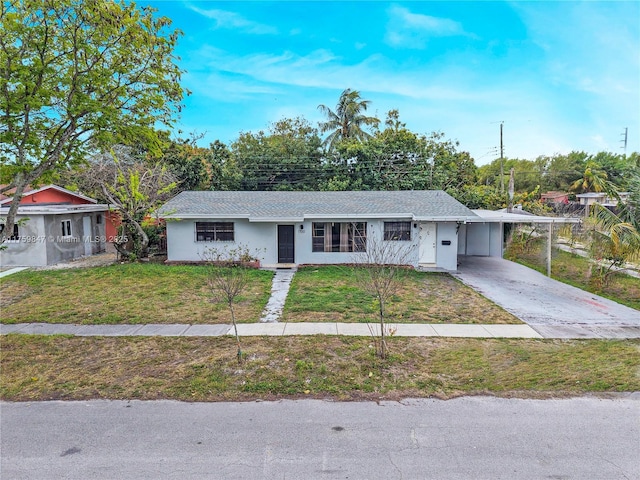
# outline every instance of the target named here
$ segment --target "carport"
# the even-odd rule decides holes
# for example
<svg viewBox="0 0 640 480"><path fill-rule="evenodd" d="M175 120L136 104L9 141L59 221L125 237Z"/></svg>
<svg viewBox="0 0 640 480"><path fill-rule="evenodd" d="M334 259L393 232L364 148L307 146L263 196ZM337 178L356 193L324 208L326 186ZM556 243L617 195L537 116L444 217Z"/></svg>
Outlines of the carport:
<svg viewBox="0 0 640 480"><path fill-rule="evenodd" d="M461 256L474 256L503 258L504 249L504 224L543 224L548 225L547 232L547 275L550 276L551 268L551 250L554 225L562 225L570 223L580 223L582 219L574 218L537 216L520 211L515 213L477 209L473 210L475 217L469 217L464 224L459 225L458 232L458 264Z"/></svg>

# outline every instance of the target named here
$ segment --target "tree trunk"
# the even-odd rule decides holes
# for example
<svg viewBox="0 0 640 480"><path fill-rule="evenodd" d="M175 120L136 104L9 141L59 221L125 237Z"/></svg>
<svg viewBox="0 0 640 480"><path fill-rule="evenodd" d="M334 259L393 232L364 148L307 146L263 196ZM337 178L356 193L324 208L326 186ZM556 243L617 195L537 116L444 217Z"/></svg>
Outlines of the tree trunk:
<svg viewBox="0 0 640 480"><path fill-rule="evenodd" d="M236 321L235 316L235 312L233 307L233 303L232 300L229 304L229 307L231 315L232 322L236 339L237 347L237 357L238 363L242 363L242 354L240 340L238 333Z"/></svg>
<svg viewBox="0 0 640 480"><path fill-rule="evenodd" d="M28 182L28 179L23 172L18 172L13 182L15 185L15 190L5 223L4 228L0 234L0 244L4 243L9 238L13 235L13 231L15 223L15 217L25 188Z"/></svg>
<svg viewBox="0 0 640 480"><path fill-rule="evenodd" d="M387 356L386 333L384 317L384 300L379 297L379 316L381 332L380 352L380 357L384 360Z"/></svg>

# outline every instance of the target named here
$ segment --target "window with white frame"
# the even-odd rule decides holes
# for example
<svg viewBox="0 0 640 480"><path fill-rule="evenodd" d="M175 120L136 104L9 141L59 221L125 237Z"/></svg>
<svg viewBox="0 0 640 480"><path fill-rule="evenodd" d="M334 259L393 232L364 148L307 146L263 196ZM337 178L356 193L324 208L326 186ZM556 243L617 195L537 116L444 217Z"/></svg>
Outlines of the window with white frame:
<svg viewBox="0 0 640 480"><path fill-rule="evenodd" d="M366 251L366 236L367 222L314 222L312 225L312 252L362 252Z"/></svg>
<svg viewBox="0 0 640 480"><path fill-rule="evenodd" d="M384 241L411 241L411 222L405 221L399 221L397 222L384 222Z"/></svg>
<svg viewBox="0 0 640 480"><path fill-rule="evenodd" d="M66 236L72 236L72 225L71 220L65 220L61 221L61 232L63 237Z"/></svg>
<svg viewBox="0 0 640 480"><path fill-rule="evenodd" d="M200 242L219 241L234 241L234 222L195 222L196 230L196 241Z"/></svg>

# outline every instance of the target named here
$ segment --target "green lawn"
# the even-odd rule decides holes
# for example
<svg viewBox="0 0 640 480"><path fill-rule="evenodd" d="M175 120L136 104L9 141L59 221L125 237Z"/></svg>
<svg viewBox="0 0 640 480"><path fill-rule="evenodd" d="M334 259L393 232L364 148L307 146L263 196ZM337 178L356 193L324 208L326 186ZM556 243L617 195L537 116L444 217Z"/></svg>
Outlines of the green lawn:
<svg viewBox="0 0 640 480"><path fill-rule="evenodd" d="M370 338L329 336L243 338L246 359L241 365L237 364L235 341L232 337L189 338L171 337L88 337L11 335L0 336L0 399L7 401L108 399L169 399L193 401L229 401L304 397L373 400L436 396L441 398L480 394L542 398L591 393L640 391L640 340L523 340L511 339L389 338L390 357L383 362L374 356Z"/></svg>
<svg viewBox="0 0 640 480"><path fill-rule="evenodd" d="M406 270L403 285L388 306L388 321L399 323L452 323L519 324L519 320L446 273L428 273ZM319 322L367 322L376 321L377 306L373 298L365 293L356 280L353 267L341 266L301 267L294 277L284 310L284 320L294 322L310 321Z"/></svg>
<svg viewBox="0 0 640 480"><path fill-rule="evenodd" d="M197 324L216 323L230 323L228 311L223 303L212 302L211 294L206 285L206 271L204 266L170 266L159 264L116 264L111 266L63 270L25 271L0 279L0 323L38 322L96 324L181 323ZM270 295L272 272L251 270L251 285L238 300L237 317L239 322L256 322Z"/></svg>
<svg viewBox="0 0 640 480"><path fill-rule="evenodd" d="M600 285L590 276L591 264L587 258L557 249L552 249L552 278L602 296L640 311L640 279L621 273L616 273L611 276L608 284ZM527 250L517 249L512 246L508 248L505 257L546 274L546 241L539 238L532 241Z"/></svg>

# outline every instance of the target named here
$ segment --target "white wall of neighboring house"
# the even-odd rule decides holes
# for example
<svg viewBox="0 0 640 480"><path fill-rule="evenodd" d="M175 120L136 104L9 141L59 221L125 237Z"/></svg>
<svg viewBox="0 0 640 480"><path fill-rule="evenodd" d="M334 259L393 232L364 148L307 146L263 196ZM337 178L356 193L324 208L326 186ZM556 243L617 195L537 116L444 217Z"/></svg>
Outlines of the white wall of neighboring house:
<svg viewBox="0 0 640 480"><path fill-rule="evenodd" d="M15 266L47 266L46 241L44 219L44 215L16 215L15 221L18 223L18 231L20 238L17 240L7 240L3 245L7 247L0 251L0 265L4 267Z"/></svg>
<svg viewBox="0 0 640 480"><path fill-rule="evenodd" d="M105 235L104 212L83 212L81 213L47 214L31 213L27 215L17 215L15 220L20 221L19 227L19 239L6 241L6 249L0 251L0 266L45 266L71 260L89 254L99 253L105 249ZM71 235L63 235L62 226L63 221L68 221L71 228ZM97 219L98 215L102 215L102 220L99 224ZM90 217L90 223L82 218ZM89 227L89 232L85 231L85 226Z"/></svg>

